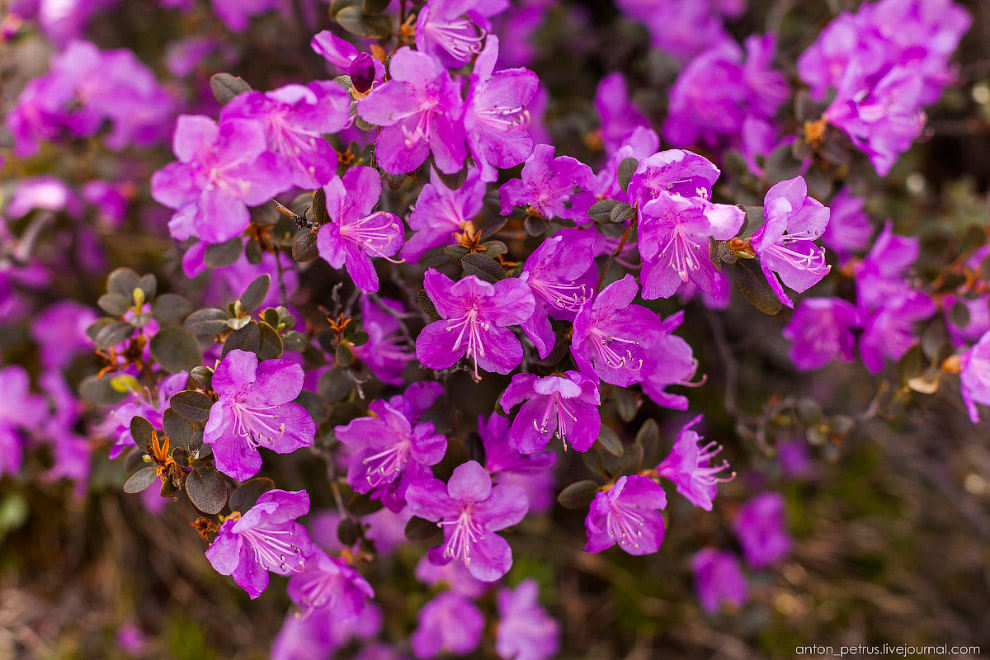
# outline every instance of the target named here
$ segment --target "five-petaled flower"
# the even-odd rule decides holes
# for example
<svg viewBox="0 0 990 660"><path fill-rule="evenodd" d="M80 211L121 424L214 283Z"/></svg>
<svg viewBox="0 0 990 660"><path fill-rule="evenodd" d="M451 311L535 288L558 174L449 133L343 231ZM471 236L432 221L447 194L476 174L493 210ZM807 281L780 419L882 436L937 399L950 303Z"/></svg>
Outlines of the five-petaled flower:
<svg viewBox="0 0 990 660"><path fill-rule="evenodd" d="M567 371L560 375L553 375L543 378L528 373L516 374L499 401L506 413L521 402L525 401L513 422L509 437L517 451L526 455L535 453L546 447L551 437L559 437L566 451L568 443L577 451L586 452L597 439L601 424L598 408L601 402L596 381L577 371Z"/></svg>
<svg viewBox="0 0 990 660"><path fill-rule="evenodd" d="M367 599L374 597L374 591L361 574L342 560L328 556L318 549L306 559L301 571L295 573L290 577L287 589L288 595L303 611L303 616L308 616L318 609L328 608L336 619L343 621L355 621L363 609Z"/></svg>
<svg viewBox="0 0 990 660"><path fill-rule="evenodd" d="M666 507L666 496L661 487L653 480L645 476L636 474L620 477L612 487L597 492L585 521L587 540L585 551L595 553L617 544L629 554L638 555L650 554L657 551L664 537L665 529L663 517L659 510Z"/></svg>
<svg viewBox="0 0 990 660"><path fill-rule="evenodd" d="M669 479L676 484L677 491L693 504L707 511L712 511L712 502L716 495L718 483L733 480L735 473L725 477L717 476L730 466L723 460L720 464L711 465L712 460L723 448L714 441L701 446L702 437L691 428L703 418L699 415L682 427L669 454L657 467L658 476Z"/></svg>

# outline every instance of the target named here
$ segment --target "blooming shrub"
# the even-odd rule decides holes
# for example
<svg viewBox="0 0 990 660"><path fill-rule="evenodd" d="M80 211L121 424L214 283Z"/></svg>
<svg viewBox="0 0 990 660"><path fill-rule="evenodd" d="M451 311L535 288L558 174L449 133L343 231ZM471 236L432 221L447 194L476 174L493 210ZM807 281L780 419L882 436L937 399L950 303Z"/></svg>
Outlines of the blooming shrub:
<svg viewBox="0 0 990 660"><path fill-rule="evenodd" d="M494 657L529 660L590 655L557 619L569 604L557 571L582 570L614 582L613 564L696 584L698 608L713 617L745 608L795 551L789 483L817 475L811 456L833 458L864 426L939 395L957 402L975 424L990 399L990 331L986 206L944 227L940 252L902 205L874 203L873 192L924 186L912 148L940 130L925 120L944 94L970 82L952 59L974 18L954 0L875 0L830 17L827 8L726 0L619 0L607 8L544 1L408 0L260 1L54 2L14 2L4 21L4 52L48 48L48 67L5 83L4 203L0 225L0 475L9 480L72 481L79 497L114 486L133 508L117 533L180 510L198 562L205 594L236 586L288 613L271 647L272 658ZM604 14L634 35L611 56L606 43L567 43L574 58L597 46L601 57L569 86L537 47L557 30L580 35ZM816 369L838 383L850 373L871 392L838 406L825 387L788 388ZM120 648L140 655L150 642L129 622L118 633ZM622 630L620 647L652 648L653 626ZM164 32L146 44L125 28L161 20ZM644 592L654 613L675 605Z"/></svg>

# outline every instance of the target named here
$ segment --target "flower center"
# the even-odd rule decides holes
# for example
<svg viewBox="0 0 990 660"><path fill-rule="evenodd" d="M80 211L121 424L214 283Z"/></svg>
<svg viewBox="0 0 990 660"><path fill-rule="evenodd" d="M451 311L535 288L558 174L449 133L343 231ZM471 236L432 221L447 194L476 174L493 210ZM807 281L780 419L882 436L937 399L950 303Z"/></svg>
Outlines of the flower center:
<svg viewBox="0 0 990 660"><path fill-rule="evenodd" d="M441 521L437 525L446 528L448 533L444 546L443 556L463 560L467 566L471 559L470 554L471 546L484 538L484 527L473 521L470 508L465 508L456 519Z"/></svg>
<svg viewBox="0 0 990 660"><path fill-rule="evenodd" d="M256 527L239 533L243 540L248 543L254 552L256 562L266 570L277 570L283 573L303 571L304 561L300 549L292 539L294 530L288 529L266 528Z"/></svg>
<svg viewBox="0 0 990 660"><path fill-rule="evenodd" d="M490 323L479 319L479 313L476 307L466 311L465 316L456 323L452 323L445 329L450 332L458 329L459 332L453 347L454 352L460 350L462 345L466 345L466 356L474 361L473 377L476 382L481 380L478 370L477 356L485 357L485 350L482 338L482 332L488 332L491 327Z"/></svg>
<svg viewBox="0 0 990 660"><path fill-rule="evenodd" d="M234 418L234 434L247 440L252 447L257 447L263 445L269 446L282 438L285 434L286 424L278 422L280 405L250 407L236 401L231 407Z"/></svg>
<svg viewBox="0 0 990 660"><path fill-rule="evenodd" d="M541 419L538 425L536 418L533 419L534 428L540 433L545 436L553 431L555 437L561 439L565 452L567 448L566 438L568 431L568 424L578 422L577 417L561 397L559 392L554 392L548 399ZM553 426L548 425L554 417Z"/></svg>

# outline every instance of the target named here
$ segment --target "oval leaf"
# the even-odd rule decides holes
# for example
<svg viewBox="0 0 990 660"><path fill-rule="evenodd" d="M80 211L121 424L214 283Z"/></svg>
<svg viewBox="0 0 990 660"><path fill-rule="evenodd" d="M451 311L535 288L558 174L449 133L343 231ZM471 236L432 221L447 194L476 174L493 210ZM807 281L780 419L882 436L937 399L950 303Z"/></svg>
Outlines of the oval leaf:
<svg viewBox="0 0 990 660"><path fill-rule="evenodd" d="M252 508L262 494L270 490L274 489L275 485L271 479L262 477L257 477L244 482L231 493L230 498L230 507L232 511L239 511L243 513Z"/></svg>
<svg viewBox="0 0 990 660"><path fill-rule="evenodd" d="M558 495L557 500L563 507L578 510L587 508L594 499L599 487L594 481L584 480L569 485Z"/></svg>
<svg viewBox="0 0 990 660"><path fill-rule="evenodd" d="M251 313L261 305L268 293L271 283L271 276L266 273L256 278L247 288L240 297L241 309L246 313Z"/></svg>
<svg viewBox="0 0 990 660"><path fill-rule="evenodd" d="M162 324L175 324L180 322L193 311L194 307L187 299L180 295L170 293L166 293L156 298L152 306L151 315Z"/></svg>
<svg viewBox="0 0 990 660"><path fill-rule="evenodd" d="M190 390L185 390L177 393L170 398L170 406L173 410L184 418L192 422L200 424L205 424L209 419L210 410L214 402L207 396L201 392Z"/></svg>
<svg viewBox="0 0 990 660"><path fill-rule="evenodd" d="M219 513L224 507L227 501L227 493L226 484L222 476L215 468L199 468L192 471L186 479L185 484L186 491L193 505L202 512L209 514Z"/></svg>
<svg viewBox="0 0 990 660"><path fill-rule="evenodd" d="M404 532L407 539L414 542L421 542L428 541L439 535L441 531L437 523L433 522L417 517L412 517L406 524Z"/></svg>
<svg viewBox="0 0 990 660"><path fill-rule="evenodd" d="M189 332L195 335L215 335L223 333L228 330L227 320L229 317L226 311L214 308L208 308L195 311L189 315L185 322L183 327Z"/></svg>
<svg viewBox="0 0 990 660"><path fill-rule="evenodd" d="M167 327L160 330L150 341L150 350L151 354L165 370L174 373L189 371L202 364L203 356L198 343L194 336L182 328L174 327Z"/></svg>
<svg viewBox="0 0 990 660"><path fill-rule="evenodd" d="M129 493L138 493L144 491L154 483L157 479L156 469L153 467L144 467L133 474L128 478L123 487L124 492Z"/></svg>

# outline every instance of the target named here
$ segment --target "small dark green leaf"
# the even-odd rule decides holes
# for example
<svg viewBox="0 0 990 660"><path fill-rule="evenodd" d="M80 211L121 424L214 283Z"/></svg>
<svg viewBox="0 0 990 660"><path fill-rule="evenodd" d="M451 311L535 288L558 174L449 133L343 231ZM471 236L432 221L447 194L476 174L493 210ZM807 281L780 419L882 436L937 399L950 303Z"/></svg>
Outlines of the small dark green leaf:
<svg viewBox="0 0 990 660"><path fill-rule="evenodd" d="M621 203L613 207L610 213L610 223L614 224L623 223L633 219L636 215L636 209L629 204Z"/></svg>
<svg viewBox="0 0 990 660"><path fill-rule="evenodd" d="M264 360L278 358L283 354L283 347L282 340L277 332L268 324L264 322L259 322L260 342L260 347L258 352L259 360Z"/></svg>
<svg viewBox="0 0 990 660"><path fill-rule="evenodd" d="M355 520L349 517L345 517L340 520L337 529L337 535L340 542L346 547L353 546L359 540L361 532L359 525Z"/></svg>
<svg viewBox="0 0 990 660"><path fill-rule="evenodd" d="M365 14L373 15L382 14L387 9L391 2L391 0L363 0L362 8Z"/></svg>
<svg viewBox="0 0 990 660"><path fill-rule="evenodd" d="M326 193L322 188L318 188L313 195L313 200L312 204L313 216L317 223L321 226L331 221L326 204Z"/></svg>
<svg viewBox="0 0 990 660"><path fill-rule="evenodd" d="M188 371L202 364L203 358L199 345L194 336L182 328L174 327L167 327L160 330L150 341L150 353L167 372L176 373L182 371Z"/></svg>
<svg viewBox="0 0 990 660"><path fill-rule="evenodd" d="M274 489L275 485L271 479L262 477L257 477L244 482L230 494L230 509L233 511L246 512L254 506L261 495L270 490Z"/></svg>
<svg viewBox="0 0 990 660"><path fill-rule="evenodd" d="M469 253L462 258L461 262L465 275L474 275L486 282L495 283L505 278L506 274L502 266L492 258L480 253Z"/></svg>
<svg viewBox="0 0 990 660"><path fill-rule="evenodd" d="M347 367L354 363L354 354L350 347L345 343L341 343L336 346L335 353L335 361L338 366L343 367Z"/></svg>
<svg viewBox="0 0 990 660"><path fill-rule="evenodd" d="M185 468L189 466L189 454L185 447L181 445L172 447L171 456L178 466Z"/></svg>
<svg viewBox="0 0 990 660"><path fill-rule="evenodd" d="M656 466L662 459L662 450L660 444L660 431L657 422L652 418L646 420L637 433L635 443L643 447L644 460L644 464L648 466Z"/></svg>
<svg viewBox="0 0 990 660"><path fill-rule="evenodd" d="M631 390L624 388L615 387L613 390L616 410L622 420L626 422L631 422L635 417L642 402L639 396Z"/></svg>
<svg viewBox="0 0 990 660"><path fill-rule="evenodd" d="M583 480L571 484L561 491L557 498L558 503L565 508L579 510L586 509L594 499L599 487L596 482L588 480Z"/></svg>
<svg viewBox="0 0 990 660"><path fill-rule="evenodd" d="M205 424L209 419L209 415L213 402L210 398L201 392L190 390L184 390L173 395L170 400L170 406L173 410L184 418L192 422L200 424Z"/></svg>
<svg viewBox="0 0 990 660"><path fill-rule="evenodd" d="M629 184L638 167L638 162L635 158L629 157L623 160L619 165L617 178L620 186L624 192L627 192Z"/></svg>
<svg viewBox="0 0 990 660"><path fill-rule="evenodd" d="M149 487L157 480L157 476L155 467L144 467L133 474L128 478L123 487L124 492L129 493L138 493L144 491Z"/></svg>
<svg viewBox="0 0 990 660"><path fill-rule="evenodd" d="M211 368L203 366L199 366L194 368L190 371L190 375L196 382L199 386L206 390L212 389L212 381L213 371Z"/></svg>
<svg viewBox="0 0 990 660"><path fill-rule="evenodd" d="M303 333L296 331L290 331L283 333L282 337L281 337L284 349L289 351L300 352L304 351L309 345L308 337Z"/></svg>
<svg viewBox="0 0 990 660"><path fill-rule="evenodd" d="M271 284L271 276L266 273L256 278L247 288L240 297L241 307L242 311L246 313L250 313L257 309L262 303L267 295Z"/></svg>
<svg viewBox="0 0 990 660"><path fill-rule="evenodd" d="M195 335L218 335L228 330L227 320L229 317L226 311L214 308L207 308L198 310L190 314L186 319L183 327L189 332Z"/></svg>
<svg viewBox="0 0 990 660"><path fill-rule="evenodd" d="M433 170L446 187L451 190L457 190L463 185L466 180L469 168L465 167L455 174L446 174L439 170L434 163Z"/></svg>
<svg viewBox="0 0 990 660"><path fill-rule="evenodd" d="M155 298L157 291L157 278L152 274L145 274L139 278L137 288L140 288L144 293L146 300L150 301Z"/></svg>
<svg viewBox="0 0 990 660"><path fill-rule="evenodd" d="M195 427L191 422L180 415L173 409L169 407L163 414L163 428L165 435L169 437L171 445L180 446L188 446L194 435Z"/></svg>
<svg viewBox="0 0 990 660"><path fill-rule="evenodd" d="M783 305L767 282L756 259L741 259L736 263L735 272L735 280L738 288L748 302L761 312L770 315L775 315L781 311Z"/></svg>
<svg viewBox="0 0 990 660"><path fill-rule="evenodd" d="M129 301L133 301L133 295L134 289L138 288L139 278L136 272L129 268L119 268L110 273L107 282L107 289L108 293L115 293L124 297Z"/></svg>
<svg viewBox="0 0 990 660"><path fill-rule="evenodd" d="M255 265L260 265L263 260L263 253L259 241L255 240L250 240L245 245L245 252L244 250L245 257L250 264Z"/></svg>
<svg viewBox="0 0 990 660"><path fill-rule="evenodd" d="M117 293L109 293L101 296L98 300L98 306L106 312L114 316L123 316L133 304L133 299Z"/></svg>
<svg viewBox="0 0 990 660"><path fill-rule="evenodd" d="M119 403L131 396L127 391L116 391L111 385L112 380L109 376L100 379L94 374L84 379L79 386L79 393L81 398L90 403L96 405L111 405Z"/></svg>
<svg viewBox="0 0 990 660"><path fill-rule="evenodd" d="M326 371L322 374L318 382L317 388L318 392L323 399L331 403L335 403L342 400L348 396L353 385L353 381L349 378L343 369L334 368Z"/></svg>
<svg viewBox="0 0 990 660"><path fill-rule="evenodd" d="M179 323L194 310L193 305L187 299L180 295L171 293L166 293L157 297L154 301L151 312L153 317L161 323L166 324L172 324Z"/></svg>
<svg viewBox="0 0 990 660"><path fill-rule="evenodd" d="M388 15L375 15L367 14L357 7L345 7L336 14L335 19L347 31L358 36L373 39L384 39L392 36L393 26L393 18Z"/></svg>
<svg viewBox="0 0 990 660"><path fill-rule="evenodd" d="M142 451L146 452L148 446L151 442L152 435L154 431L152 424L145 418L138 416L134 416L131 420L129 427L131 435L136 444Z"/></svg>
<svg viewBox="0 0 990 660"><path fill-rule="evenodd" d="M317 233L308 231L300 235L292 245L292 257L295 262L304 263L314 261L319 258L319 253L317 245Z"/></svg>
<svg viewBox="0 0 990 660"><path fill-rule="evenodd" d="M621 456L616 458L606 457L606 468L610 475L614 477L636 473L641 470L643 466L644 452L643 446L636 444L626 446Z"/></svg>
<svg viewBox="0 0 990 660"><path fill-rule="evenodd" d="M544 218L527 215L524 219L524 228L529 235L536 237L545 235L549 228L549 224Z"/></svg>
<svg viewBox="0 0 990 660"><path fill-rule="evenodd" d="M418 517L412 517L407 523L404 530L405 536L409 541L416 542L423 542L428 541L441 534L438 524Z"/></svg>
<svg viewBox="0 0 990 660"><path fill-rule="evenodd" d="M223 243L211 244L206 248L203 259L206 266L213 269L224 268L232 265L239 259L243 252L243 242L242 238L238 236Z"/></svg>
<svg viewBox="0 0 990 660"><path fill-rule="evenodd" d="M302 390L294 402L302 406L318 424L322 423L328 419L331 411L329 406L320 396L313 392L306 390Z"/></svg>
<svg viewBox="0 0 990 660"><path fill-rule="evenodd" d="M212 76L210 80L210 85L214 96L218 103L224 105L240 94L251 90L251 87L241 78L228 73L217 73Z"/></svg>
<svg viewBox="0 0 990 660"><path fill-rule="evenodd" d="M397 191L400 189L406 178L406 174L393 174L385 173L384 179L388 187L392 191Z"/></svg>
<svg viewBox="0 0 990 660"><path fill-rule="evenodd" d="M597 439L597 443L608 452L616 456L620 456L623 452L623 446L614 430L607 426L602 425Z"/></svg>
<svg viewBox="0 0 990 660"><path fill-rule="evenodd" d="M437 311L433 302L429 297L425 290L421 290L417 292L417 302L424 313L434 321L438 321L442 318Z"/></svg>
<svg viewBox="0 0 990 660"><path fill-rule="evenodd" d="M197 509L208 514L217 514L223 509L227 501L227 490L225 480L217 470L211 467L201 467L193 470L186 478L185 487L190 500Z"/></svg>
<svg viewBox="0 0 990 660"><path fill-rule="evenodd" d="M95 344L96 338L101 330L108 325L115 322L115 319L108 317L100 317L86 328L86 333L90 340Z"/></svg>
<svg viewBox="0 0 990 660"><path fill-rule="evenodd" d="M230 333L225 340L223 345L222 356L226 355L232 350L238 349L250 352L258 353L260 349L261 343L260 329L258 323L252 321L243 327Z"/></svg>
<svg viewBox="0 0 990 660"><path fill-rule="evenodd" d="M585 452L581 455L584 463L588 470L594 474L599 475L605 475L605 468L604 459L599 449L593 446L589 451Z"/></svg>
<svg viewBox="0 0 990 660"><path fill-rule="evenodd" d="M970 321L970 312L968 307L961 301L957 300L952 306L949 311L948 318L953 324L961 328L964 328L968 326Z"/></svg>
<svg viewBox="0 0 990 660"><path fill-rule="evenodd" d="M598 223L611 223L611 214L613 209L619 206L621 202L617 200L603 200L597 202L590 207L588 213L588 217Z"/></svg>
<svg viewBox="0 0 990 660"><path fill-rule="evenodd" d="M131 324L124 321L113 321L100 329L96 336L95 341L96 347L101 350L105 350L130 338L137 329Z"/></svg>
<svg viewBox="0 0 990 660"><path fill-rule="evenodd" d="M361 330L362 331L357 331L348 337L348 340L352 346L362 346L366 344L370 340L370 336L368 332Z"/></svg>
<svg viewBox="0 0 990 660"><path fill-rule="evenodd" d="M369 515L382 509L384 504L379 500L371 499L367 493L356 493L347 503L347 510L354 515L359 517Z"/></svg>
<svg viewBox="0 0 990 660"><path fill-rule="evenodd" d="M469 249L461 245L447 245L442 248L443 254L449 259L458 261L471 252Z"/></svg>

